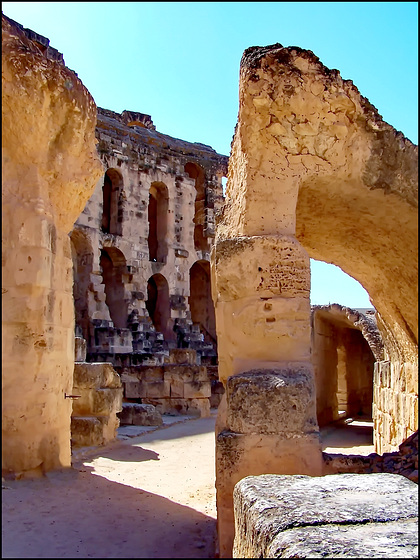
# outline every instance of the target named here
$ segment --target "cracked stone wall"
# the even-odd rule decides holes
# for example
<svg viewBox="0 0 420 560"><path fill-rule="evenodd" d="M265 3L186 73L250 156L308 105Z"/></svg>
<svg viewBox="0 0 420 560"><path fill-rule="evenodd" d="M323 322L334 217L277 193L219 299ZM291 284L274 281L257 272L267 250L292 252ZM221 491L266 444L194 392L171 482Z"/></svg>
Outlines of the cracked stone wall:
<svg viewBox="0 0 420 560"><path fill-rule="evenodd" d="M217 331L219 342L219 375L228 391L219 411L216 432L218 525L221 556L231 554L234 530L231 494L236 477L264 472L292 474L319 474L319 452L315 443L305 449L319 428L305 422L284 455L296 450L295 463L286 467L281 453L267 461L260 449L265 437L255 417L251 435L235 432L229 423L231 406L229 388L234 376L243 377L244 385L253 371L253 386L267 387L267 375L272 376L272 385L285 388L305 370L307 379L300 387L307 400L306 414L315 407L314 373L311 356L309 288L310 284L309 257L333 263L360 282L369 293L384 343L384 355L399 382L398 387L388 387L376 376L379 393L389 392L386 403L375 411L375 437L383 452L402 442L381 430L380 416L408 426L407 417L416 414L417 391L407 383L408 372L417 371L417 320L418 282L417 174L418 148L384 121L377 111L349 80L343 80L338 71L326 68L312 52L278 44L265 47L250 47L240 60L239 113L230 159L225 202L217 223L217 233L212 255L212 295L215 303ZM261 414L261 406L256 406L258 391L253 391L241 405ZM309 466L304 460L309 454L313 462ZM400 401L394 398L393 391L401 393ZM242 440L241 451L235 443Z"/></svg>
<svg viewBox="0 0 420 560"><path fill-rule="evenodd" d="M73 279L70 243L68 234L102 172L96 153L95 140L96 105L76 74L65 66L61 55L48 46L48 40L37 35L25 33L23 27L2 15L2 272L3 276L2 427L3 473L18 476L25 474L38 474L54 468L70 466L70 418L72 403L65 395L72 393L74 360L74 308L72 290Z"/></svg>

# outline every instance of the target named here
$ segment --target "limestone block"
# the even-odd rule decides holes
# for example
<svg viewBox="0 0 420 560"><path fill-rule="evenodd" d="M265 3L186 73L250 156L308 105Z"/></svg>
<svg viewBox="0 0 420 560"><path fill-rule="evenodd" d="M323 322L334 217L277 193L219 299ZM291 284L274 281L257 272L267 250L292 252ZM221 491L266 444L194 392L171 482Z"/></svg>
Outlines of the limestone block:
<svg viewBox="0 0 420 560"><path fill-rule="evenodd" d="M118 388L122 386L120 376L113 368L112 364L103 362L99 363L76 363L74 367L74 379L73 383L75 387L96 389L103 388Z"/></svg>
<svg viewBox="0 0 420 560"><path fill-rule="evenodd" d="M119 419L114 415L109 417L103 416L72 416L71 421L71 442L73 447L98 446L105 445L116 439L117 430L119 425Z"/></svg>
<svg viewBox="0 0 420 560"><path fill-rule="evenodd" d="M74 387L73 392L81 397L73 400L72 416L83 416L87 415L100 416L108 416L121 410L122 402L122 388L103 388L97 389Z"/></svg>
<svg viewBox="0 0 420 560"><path fill-rule="evenodd" d="M152 367L142 368L139 373L141 372L141 379L147 382L156 382L163 381L164 377L164 372L162 367L156 366L157 367Z"/></svg>
<svg viewBox="0 0 420 560"><path fill-rule="evenodd" d="M140 381L125 381L124 384L124 394L126 398L142 398L147 396L147 383Z"/></svg>
<svg viewBox="0 0 420 560"><path fill-rule="evenodd" d="M189 399L195 399L210 398L211 394L211 385L210 381L201 381L195 380L197 381L187 382L184 385L184 398Z"/></svg>
<svg viewBox="0 0 420 560"><path fill-rule="evenodd" d="M146 394L147 398L170 398L170 383L167 381L154 381L146 383Z"/></svg>
<svg viewBox="0 0 420 560"><path fill-rule="evenodd" d="M216 316L218 336L219 374L221 380L225 381L227 376L244 371L261 367L274 367L277 362L310 362L311 331L310 326L310 306L309 299L303 298L278 298L267 300L255 296L229 302L218 302L216 309Z"/></svg>
<svg viewBox="0 0 420 560"><path fill-rule="evenodd" d="M169 355L169 364L185 364L196 365L197 355L196 350L190 349L183 349L178 348L174 349L171 349Z"/></svg>
<svg viewBox="0 0 420 560"><path fill-rule="evenodd" d="M149 404L127 403L123 403L121 412L117 415L120 420L120 425L132 425L155 426L159 426L163 424L163 420L161 415L154 406Z"/></svg>
<svg viewBox="0 0 420 560"><path fill-rule="evenodd" d="M71 439L73 447L92 446L97 446L102 445L104 440L103 433L104 418L97 418L92 416L81 417L71 417Z"/></svg>
<svg viewBox="0 0 420 560"><path fill-rule="evenodd" d="M185 382L200 381L207 381L209 379L206 366L188 365L183 364L177 365L165 364L164 369L164 379L171 379L177 377Z"/></svg>
<svg viewBox="0 0 420 560"><path fill-rule="evenodd" d="M381 473L368 475L356 474L343 474L320 477L263 475L246 477L237 484L234 491L234 510L236 529L233 558L336 557L358 558L367 557L395 558L401 556L402 549L406 558L415 558L418 554L418 496L416 484L398 475Z"/></svg>
<svg viewBox="0 0 420 560"><path fill-rule="evenodd" d="M174 372L169 372L165 371L164 377L165 381L169 382L170 386L170 398L184 398L184 381L183 377Z"/></svg>
<svg viewBox="0 0 420 560"><path fill-rule="evenodd" d="M306 366L285 368L273 370L254 370L235 375L228 378L226 388L228 408L227 421L229 428L234 432L245 434L297 434L318 432L315 407L315 390L311 365Z"/></svg>
<svg viewBox="0 0 420 560"><path fill-rule="evenodd" d="M230 301L256 294L261 298L272 298L276 297L291 298L309 298L310 286L310 266L309 257L306 251L294 237L289 235L269 236L240 237L219 241L215 246L213 254L216 278L216 289L217 302L223 301Z"/></svg>
<svg viewBox="0 0 420 560"><path fill-rule="evenodd" d="M194 414L198 413L202 417L210 417L210 402L208 398L191 398L193 399L188 399L187 404L187 414Z"/></svg>
<svg viewBox="0 0 420 560"><path fill-rule="evenodd" d="M317 434L304 434L300 436L296 434L239 434L228 430L224 430L216 435L216 480L218 520L218 533L221 558L231 558L235 530L235 523L233 513L233 491L235 484L245 477L267 473L284 474L293 474L298 473L313 476L321 476L323 467L321 445Z"/></svg>

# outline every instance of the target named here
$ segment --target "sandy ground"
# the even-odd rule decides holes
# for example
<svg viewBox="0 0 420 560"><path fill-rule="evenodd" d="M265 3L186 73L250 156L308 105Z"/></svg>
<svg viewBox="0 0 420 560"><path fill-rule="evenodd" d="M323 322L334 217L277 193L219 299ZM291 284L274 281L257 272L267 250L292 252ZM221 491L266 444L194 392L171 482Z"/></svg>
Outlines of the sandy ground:
<svg viewBox="0 0 420 560"><path fill-rule="evenodd" d="M215 556L216 516L215 496L214 435L215 413L209 418L192 419L114 443L98 451L76 455L72 469L51 473L40 479L3 482L2 558L211 558Z"/></svg>
<svg viewBox="0 0 420 560"><path fill-rule="evenodd" d="M2 558L215 558L216 551L215 458L214 428L216 411L212 411L212 417L199 419L165 418L166 426L162 428L125 427L119 430L119 440L105 448L81 450L74 454L73 468L51 473L40 479L3 482ZM371 438L371 426L358 425L329 428L322 431L323 450L331 453L366 454L372 453Z"/></svg>

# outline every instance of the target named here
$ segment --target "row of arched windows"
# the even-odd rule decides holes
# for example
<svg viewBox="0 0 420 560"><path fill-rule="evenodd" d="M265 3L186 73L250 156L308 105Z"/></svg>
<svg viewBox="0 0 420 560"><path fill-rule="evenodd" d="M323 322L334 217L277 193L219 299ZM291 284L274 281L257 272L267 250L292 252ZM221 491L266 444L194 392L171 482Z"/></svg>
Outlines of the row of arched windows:
<svg viewBox="0 0 420 560"><path fill-rule="evenodd" d="M148 215L149 232L148 236L149 260L157 262L166 262L166 258L168 249L166 239L168 227L168 207L169 197L168 190L165 184L161 182L153 182L149 190ZM123 208L122 206L123 180L120 172L115 169L108 169L105 174L103 188L103 207L101 228L104 233L116 235L122 235ZM198 165L190 162L185 165L185 171L195 182L196 192L194 222L194 245L196 250L201 251L208 250L208 241L204 235L205 215L205 178L203 169Z"/></svg>
<svg viewBox="0 0 420 560"><path fill-rule="evenodd" d="M125 289L123 276L126 272L126 260L124 254L118 249L114 247L106 247L101 249L100 262L105 294L105 302L108 308L112 322L116 328L127 328L128 311L128 303L125 299ZM88 239L81 231L74 229L71 235L74 272L74 294L76 321L85 339L89 341L89 327L90 323L88 297L91 280L90 276L93 269L93 254L91 245ZM211 296L210 279L210 262L203 260L199 260L190 269L189 277L190 281L190 294L188 300L192 323L198 324L207 341L216 342L216 332L214 307ZM170 321L171 313L169 289L167 279L161 274L155 274L147 281L147 297L145 305L150 318L157 331L162 332L167 340L174 339L173 326Z"/></svg>

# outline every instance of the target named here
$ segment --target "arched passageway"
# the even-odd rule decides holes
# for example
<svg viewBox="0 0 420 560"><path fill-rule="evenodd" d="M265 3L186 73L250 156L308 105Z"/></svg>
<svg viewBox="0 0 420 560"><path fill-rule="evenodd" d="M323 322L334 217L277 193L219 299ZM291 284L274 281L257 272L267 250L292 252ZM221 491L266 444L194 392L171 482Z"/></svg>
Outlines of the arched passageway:
<svg viewBox="0 0 420 560"><path fill-rule="evenodd" d="M315 376L317 419L320 427L343 418L362 417L372 420L373 382L374 363L376 359L369 344L358 327L347 317L346 308L334 305L330 306L314 307L312 317L312 356Z"/></svg>
<svg viewBox="0 0 420 560"><path fill-rule="evenodd" d="M195 198L194 225L194 248L198 251L208 251L208 239L204 236L205 220L205 189L204 178L205 180L204 170L198 165L189 161L185 166L185 171L189 176L191 178L195 180L196 197Z"/></svg>
<svg viewBox="0 0 420 560"><path fill-rule="evenodd" d="M124 298L125 290L123 280L123 276L126 266L126 261L122 252L115 248L108 247L101 250L100 263L103 278L103 282L105 286L106 303L110 313L111 318L116 328L127 328L128 305Z"/></svg>
<svg viewBox="0 0 420 560"><path fill-rule="evenodd" d="M211 296L210 275L210 262L202 260L195 263L190 270L190 291L189 304L191 315L191 320L195 323L199 324L200 330L204 335L205 340L215 344L217 339L216 332L214 304Z"/></svg>
<svg viewBox="0 0 420 560"><path fill-rule="evenodd" d="M168 189L164 183L154 182L151 186L149 192L148 217L149 229L148 240L149 256L149 260L164 263L165 264L168 250L167 244L168 214Z"/></svg>
<svg viewBox="0 0 420 560"><path fill-rule="evenodd" d="M89 303L88 299L89 285L91 281L90 275L92 271L93 263L93 252L91 244L86 235L79 230L75 229L70 233L73 267L73 276L74 280L73 287L73 292L75 311L75 320L76 328L80 329L82 335L89 345L90 340L89 317Z"/></svg>
<svg viewBox="0 0 420 560"><path fill-rule="evenodd" d="M117 235L122 235L122 218L121 195L123 187L123 180L120 172L115 169L108 169L105 174L103 188L103 202L102 225L102 232Z"/></svg>
<svg viewBox="0 0 420 560"><path fill-rule="evenodd" d="M149 278L147 285L147 293L146 308L156 330L163 333L165 340L171 340L174 338L174 334L170 324L170 312L169 289L168 284L164 276L160 274L156 274Z"/></svg>

